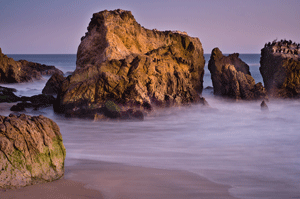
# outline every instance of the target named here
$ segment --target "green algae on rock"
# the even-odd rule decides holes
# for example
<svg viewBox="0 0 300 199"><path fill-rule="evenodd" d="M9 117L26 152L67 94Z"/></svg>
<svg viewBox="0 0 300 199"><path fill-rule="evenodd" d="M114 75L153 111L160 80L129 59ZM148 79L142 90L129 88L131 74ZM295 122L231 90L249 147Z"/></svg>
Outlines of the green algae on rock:
<svg viewBox="0 0 300 199"><path fill-rule="evenodd" d="M23 114L18 116L12 115L8 117L0 116L0 187L5 189L25 186L43 182L48 182L59 179L64 175L64 162L66 154L66 151L62 141L62 136L56 123L49 119L43 116L30 116Z"/></svg>

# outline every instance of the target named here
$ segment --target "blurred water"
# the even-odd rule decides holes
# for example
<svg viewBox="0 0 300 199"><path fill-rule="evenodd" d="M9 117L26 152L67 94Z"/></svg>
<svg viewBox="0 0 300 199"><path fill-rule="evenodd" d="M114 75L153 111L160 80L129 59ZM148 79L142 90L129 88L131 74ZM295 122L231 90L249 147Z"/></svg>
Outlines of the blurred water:
<svg viewBox="0 0 300 199"><path fill-rule="evenodd" d="M269 112L261 112L260 107L260 101L246 102L232 102L214 97L209 90L205 90L203 94L212 108L206 108L199 105L172 108L156 111L146 116L144 121L108 121L94 122L89 120L65 118L59 115L54 114L50 107L39 112L33 112L29 110L29 114L42 114L54 120L60 127L67 153L67 166L69 158L75 158L107 161L147 167L184 170L196 173L216 182L232 185L231 194L237 197L246 199L255 198L296 198L300 196L300 100L271 100L267 103L269 107ZM250 66L251 72L257 82L262 81L255 77L259 75L259 55L239 55ZM13 86L19 89L33 88L40 90L43 86L36 88L41 81ZM204 85L212 85L206 63L206 74L204 78ZM207 63L210 55L205 55ZM9 114L7 111L0 114Z"/></svg>

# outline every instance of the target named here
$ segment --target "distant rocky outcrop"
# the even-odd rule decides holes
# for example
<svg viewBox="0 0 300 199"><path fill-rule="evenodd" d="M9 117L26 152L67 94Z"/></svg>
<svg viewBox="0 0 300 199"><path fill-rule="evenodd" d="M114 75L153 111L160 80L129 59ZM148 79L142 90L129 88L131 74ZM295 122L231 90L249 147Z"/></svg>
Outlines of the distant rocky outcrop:
<svg viewBox="0 0 300 199"><path fill-rule="evenodd" d="M59 73L62 74L62 71L61 71L53 66L49 66L42 64L31 62L24 60L16 61L13 59L8 57L2 53L1 48L0 49L0 83L15 83L26 82L31 81L37 79L41 79L43 74L44 75L51 75L55 73Z"/></svg>
<svg viewBox="0 0 300 199"><path fill-rule="evenodd" d="M82 109L89 110L96 109L103 106L107 100L112 100L122 106L140 108L157 106L161 107L201 102L199 95L202 91L203 85L204 65L205 63L202 46L198 38L190 37L183 33L179 32L150 30L146 29L137 23L130 11L119 10L109 11L104 11L94 14L88 27L88 31L85 36L81 38L81 43L78 48L77 57L77 64L75 72L65 80L58 95L58 104L55 111L64 112Z"/></svg>
<svg viewBox="0 0 300 199"><path fill-rule="evenodd" d="M23 114L18 116L12 115L8 117L0 116L0 187L5 189L25 186L42 182L49 182L61 178L64 174L64 162L66 154L65 148L62 141L62 136L56 123L49 119L43 116L34 117Z"/></svg>
<svg viewBox="0 0 300 199"><path fill-rule="evenodd" d="M255 84L255 81L251 74L249 70L249 66L239 58L239 54L235 53L228 56L224 56L221 51L217 47L211 51L212 53L208 64L208 68L211 73L211 77L213 85L214 93L215 95L220 96L236 99L251 100L262 99L266 97L266 93L264 88L262 84L260 83Z"/></svg>
<svg viewBox="0 0 300 199"><path fill-rule="evenodd" d="M300 56L299 58L300 50L300 44L293 43L290 39L290 41L283 40L279 41L274 40L276 41L270 42L261 50L261 54L260 65L261 63L260 71L262 75L265 87L270 96L275 97L290 98L299 97L300 91Z"/></svg>

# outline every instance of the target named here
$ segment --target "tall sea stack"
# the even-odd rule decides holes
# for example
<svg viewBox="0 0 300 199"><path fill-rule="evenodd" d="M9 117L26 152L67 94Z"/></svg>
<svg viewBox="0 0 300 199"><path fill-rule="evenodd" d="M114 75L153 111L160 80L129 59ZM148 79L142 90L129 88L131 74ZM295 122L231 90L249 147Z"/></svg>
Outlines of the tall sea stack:
<svg viewBox="0 0 300 199"><path fill-rule="evenodd" d="M88 27L88 32L81 39L81 43L78 48L77 56L76 69L73 74L64 81L60 92L58 96L59 103L55 110L62 112L66 112L76 110L95 110L103 105L107 100L111 100L120 105L143 108L144 107L160 106L160 107L200 102L199 94L201 94L203 87L204 66L205 62L203 54L202 44L198 38L189 37L187 34L177 31L166 31L150 30L143 27L137 23L131 12L118 9L113 11L104 11L94 14Z"/></svg>
<svg viewBox="0 0 300 199"><path fill-rule="evenodd" d="M267 43L261 51L261 55L260 64L261 64L260 71L262 75L265 87L270 96L274 97L289 98L299 97L300 91L300 56L299 58L300 50L300 44L293 43L291 40L282 40L280 41L275 41Z"/></svg>
<svg viewBox="0 0 300 199"><path fill-rule="evenodd" d="M252 100L262 99L266 98L266 93L264 88L260 82L256 84L254 79L251 75L248 65L240 59L238 53L231 54L228 56L224 56L218 48L214 48L212 51L208 66L211 73L211 77L214 89L214 95L235 99Z"/></svg>

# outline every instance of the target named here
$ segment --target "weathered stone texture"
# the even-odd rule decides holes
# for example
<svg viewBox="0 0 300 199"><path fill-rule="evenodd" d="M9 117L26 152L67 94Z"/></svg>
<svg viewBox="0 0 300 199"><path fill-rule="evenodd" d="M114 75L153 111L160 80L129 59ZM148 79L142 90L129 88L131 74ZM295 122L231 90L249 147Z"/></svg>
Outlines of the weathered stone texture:
<svg viewBox="0 0 300 199"><path fill-rule="evenodd" d="M8 117L0 116L0 188L8 188L19 187L42 182L49 182L61 178L64 174L64 163L66 152L62 140L62 136L56 123L49 119L43 116L34 117L23 114L19 116L11 115Z"/></svg>

